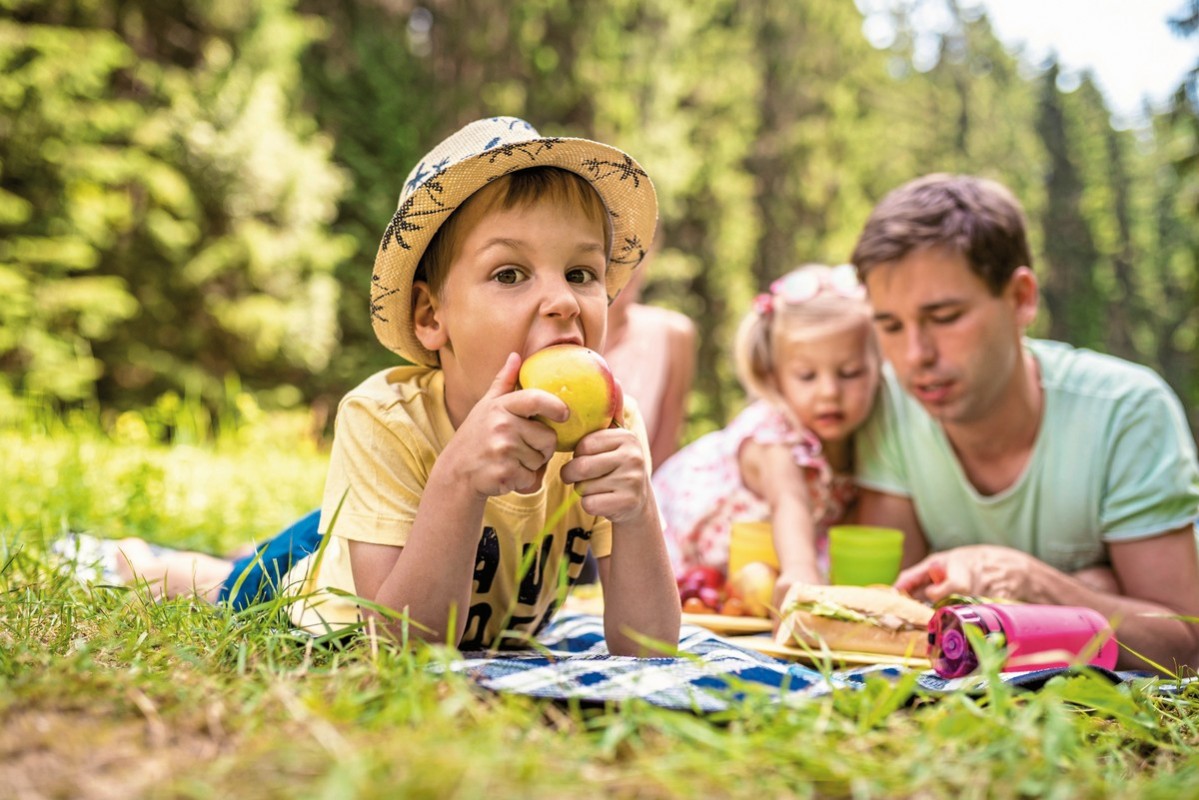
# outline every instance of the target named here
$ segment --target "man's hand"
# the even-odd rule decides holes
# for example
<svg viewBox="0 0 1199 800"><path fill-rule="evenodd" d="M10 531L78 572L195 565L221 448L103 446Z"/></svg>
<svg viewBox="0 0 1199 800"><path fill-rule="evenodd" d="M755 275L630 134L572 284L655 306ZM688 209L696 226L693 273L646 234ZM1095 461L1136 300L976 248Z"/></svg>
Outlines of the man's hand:
<svg viewBox="0 0 1199 800"><path fill-rule="evenodd" d="M575 491L582 496L581 507L589 514L605 517L613 522L632 520L642 514L650 497L649 469L639 440L633 431L620 428L608 428L584 436L575 448L574 457L561 470L562 481L574 484Z"/></svg>
<svg viewBox="0 0 1199 800"><path fill-rule="evenodd" d="M1040 602L1039 593L1032 584L1032 578L1036 573L1037 560L1026 553L1007 547L992 545L970 545L932 554L908 569L902 571L895 582L895 587L916 597L926 599L934 603L954 594L982 596L1033 602Z"/></svg>
<svg viewBox="0 0 1199 800"><path fill-rule="evenodd" d="M566 421L570 412L565 403L550 393L535 389L514 391L521 363L519 355L512 353L486 393L468 414L439 460L450 459L455 472L477 496L485 498L515 491L526 493L536 491L541 484L546 464L554 456L557 437L552 428L532 418L539 415L557 421Z"/></svg>

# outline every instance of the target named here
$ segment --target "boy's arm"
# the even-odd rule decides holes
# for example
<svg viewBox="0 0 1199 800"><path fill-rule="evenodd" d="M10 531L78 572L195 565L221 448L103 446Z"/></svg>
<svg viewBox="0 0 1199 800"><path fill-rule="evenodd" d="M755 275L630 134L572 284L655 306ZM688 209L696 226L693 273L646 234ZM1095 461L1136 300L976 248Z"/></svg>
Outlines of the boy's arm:
<svg viewBox="0 0 1199 800"><path fill-rule="evenodd" d="M411 531L403 548L352 541L350 555L357 592L377 604L399 611L407 610L410 619L424 627L411 627L408 634L431 641L459 643L468 617L476 556L487 498L516 491L534 491L540 484L546 463L553 455L557 437L551 429L531 418L540 415L563 421L569 413L564 403L549 393L534 390L514 391L521 360L513 353L489 389L459 427L430 471ZM398 635L401 624L390 620L385 627Z"/></svg>
<svg viewBox="0 0 1199 800"><path fill-rule="evenodd" d="M595 432L581 440L571 461L562 468L562 480L575 484L583 511L612 521L612 555L597 560L605 600L604 623L608 651L616 655L646 656L672 654L677 650L680 620L680 601L650 485L645 452L635 432L615 428Z"/></svg>

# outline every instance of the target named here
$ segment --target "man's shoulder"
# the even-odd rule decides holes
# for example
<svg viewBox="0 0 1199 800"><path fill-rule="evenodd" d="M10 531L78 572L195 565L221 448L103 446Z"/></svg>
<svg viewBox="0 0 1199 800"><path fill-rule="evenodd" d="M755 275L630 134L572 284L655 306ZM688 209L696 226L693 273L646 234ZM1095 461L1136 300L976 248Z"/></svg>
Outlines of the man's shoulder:
<svg viewBox="0 0 1199 800"><path fill-rule="evenodd" d="M1049 392L1103 401L1122 401L1171 391L1162 377L1149 367L1115 356L1050 340L1027 340L1027 346L1040 364L1042 385Z"/></svg>

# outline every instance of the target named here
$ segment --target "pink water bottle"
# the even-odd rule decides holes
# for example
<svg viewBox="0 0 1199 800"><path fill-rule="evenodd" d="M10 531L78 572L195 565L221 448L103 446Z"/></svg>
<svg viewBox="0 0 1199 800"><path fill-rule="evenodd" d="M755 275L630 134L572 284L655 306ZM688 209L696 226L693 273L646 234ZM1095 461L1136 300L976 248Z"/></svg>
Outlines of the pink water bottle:
<svg viewBox="0 0 1199 800"><path fill-rule="evenodd" d="M974 626L989 639L1007 647L1008 653L1004 669L1025 670L1065 667L1077 661L1079 655L1098 644L1098 648L1089 659L1089 664L1110 669L1115 667L1119 646L1106 619L1094 609L1073 606L1008 604L979 604L942 607L935 612L928 625L929 653L934 671L941 677L952 678L966 675L977 669L978 661L965 634L965 626Z"/></svg>

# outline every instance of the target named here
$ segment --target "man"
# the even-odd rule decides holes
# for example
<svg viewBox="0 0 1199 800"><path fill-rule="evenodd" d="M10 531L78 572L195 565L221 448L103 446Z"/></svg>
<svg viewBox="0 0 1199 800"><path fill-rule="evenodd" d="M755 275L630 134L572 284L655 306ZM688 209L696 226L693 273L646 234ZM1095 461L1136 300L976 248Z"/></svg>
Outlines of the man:
<svg viewBox="0 0 1199 800"><path fill-rule="evenodd" d="M1199 666L1199 627L1177 616L1199 617L1199 572L1194 527L1199 511L1199 464L1179 401L1153 371L1107 356L1023 336L1037 313L1038 293L1020 205L1003 186L968 176L931 175L904 185L883 199L869 219L852 256L870 297L883 354L889 363L875 415L856 437L862 521L905 530L904 566L896 586L934 601L956 593L1095 608L1114 623L1121 647L1120 668Z"/></svg>

